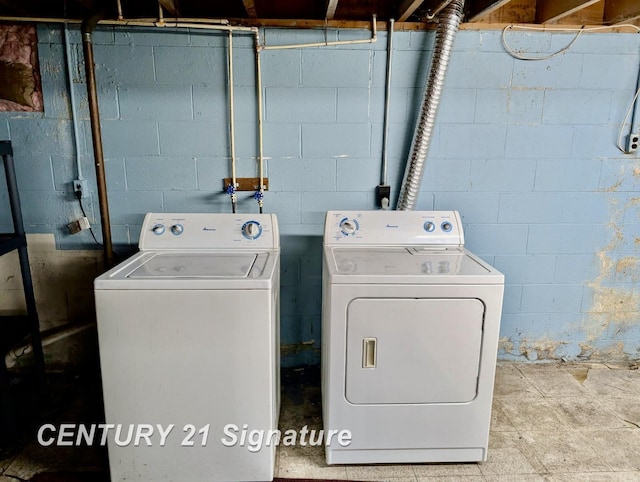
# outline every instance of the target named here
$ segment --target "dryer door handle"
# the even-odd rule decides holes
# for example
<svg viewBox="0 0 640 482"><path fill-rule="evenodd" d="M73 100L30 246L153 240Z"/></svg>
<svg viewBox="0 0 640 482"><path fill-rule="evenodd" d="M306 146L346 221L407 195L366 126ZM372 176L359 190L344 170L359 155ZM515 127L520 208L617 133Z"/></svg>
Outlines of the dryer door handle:
<svg viewBox="0 0 640 482"><path fill-rule="evenodd" d="M377 338L373 337L368 337L363 339L363 345L362 368L376 368L377 360Z"/></svg>

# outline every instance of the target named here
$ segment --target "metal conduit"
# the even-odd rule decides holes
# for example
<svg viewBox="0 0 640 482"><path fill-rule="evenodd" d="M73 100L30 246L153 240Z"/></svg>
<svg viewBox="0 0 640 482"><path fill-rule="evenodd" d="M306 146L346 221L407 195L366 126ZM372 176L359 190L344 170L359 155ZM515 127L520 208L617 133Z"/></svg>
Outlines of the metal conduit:
<svg viewBox="0 0 640 482"><path fill-rule="evenodd" d="M89 108L96 175L101 220L105 266L108 270L114 265L114 260L107 192L106 180L98 101L92 39L92 33L100 19L100 15L85 20L82 24L82 36Z"/></svg>
<svg viewBox="0 0 640 482"><path fill-rule="evenodd" d="M413 139L410 153L405 172L397 209L402 210L414 210L419 192L427 156L432 137L437 112L444 85L445 78L456 35L463 17L464 0L452 0L443 10L439 17L434 49L431 65L422 100L420 112Z"/></svg>

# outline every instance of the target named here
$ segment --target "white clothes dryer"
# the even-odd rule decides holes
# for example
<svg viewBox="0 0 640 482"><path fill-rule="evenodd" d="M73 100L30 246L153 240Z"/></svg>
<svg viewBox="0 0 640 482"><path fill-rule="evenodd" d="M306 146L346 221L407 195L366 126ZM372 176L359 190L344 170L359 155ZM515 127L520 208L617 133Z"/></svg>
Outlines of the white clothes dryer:
<svg viewBox="0 0 640 482"><path fill-rule="evenodd" d="M134 439L128 444L122 444L124 436L116 438L114 432L107 438L111 480L178 481L271 481L274 475L275 445L250 452L246 443L225 446L233 441L224 431L240 436L241 430L277 430L280 398L279 355L279 272L280 248L276 215L258 214L183 214L151 213L146 215L142 228L138 253L95 280L95 294L106 423L134 429ZM141 429L146 434L151 427L150 439L135 437ZM165 431L173 427L162 445L159 430Z"/></svg>
<svg viewBox="0 0 640 482"><path fill-rule="evenodd" d="M334 438L326 447L327 464L451 462L486 461L504 282L504 275L465 249L462 224L458 212L375 211L363 212L327 212L324 234L322 345L322 391L324 431L350 430L352 441L346 446Z"/></svg>

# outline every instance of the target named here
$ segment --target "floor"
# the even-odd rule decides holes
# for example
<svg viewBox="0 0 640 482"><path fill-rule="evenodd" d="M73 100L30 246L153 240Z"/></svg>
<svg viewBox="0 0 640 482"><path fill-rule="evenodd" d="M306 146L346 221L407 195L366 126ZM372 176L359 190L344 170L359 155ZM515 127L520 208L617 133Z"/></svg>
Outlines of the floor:
<svg viewBox="0 0 640 482"><path fill-rule="evenodd" d="M640 371L637 364L612 365L600 364L528 364L500 363L497 370L488 462L480 464L385 465L369 466L325 466L322 447L279 447L276 477L372 481L500 481L640 481ZM0 482L28 481L36 474L47 471L75 471L96 473L85 480L98 480L106 465L104 452L95 448L41 447L33 441L34 424L19 433L13 445L0 450ZM322 428L318 368L284 370L280 430L307 425L309 430ZM63 378L53 379L50 404L40 418L40 422L99 422L100 395L98 386L87 375L73 379Z"/></svg>

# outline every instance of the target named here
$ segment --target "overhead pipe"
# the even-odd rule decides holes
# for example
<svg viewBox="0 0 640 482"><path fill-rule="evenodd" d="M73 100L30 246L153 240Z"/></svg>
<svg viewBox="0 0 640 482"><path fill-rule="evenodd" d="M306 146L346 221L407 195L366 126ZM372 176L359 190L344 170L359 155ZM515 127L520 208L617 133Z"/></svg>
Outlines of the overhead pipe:
<svg viewBox="0 0 640 482"><path fill-rule="evenodd" d="M420 113L415 130L409 157L405 171L403 183L398 202L398 210L414 210L419 192L425 164L433 133L437 113L442 93L455 38L464 15L464 0L452 0L442 11L439 18L432 61L422 100Z"/></svg>
<svg viewBox="0 0 640 482"><path fill-rule="evenodd" d="M81 28L88 97L94 157L102 230L105 265L107 269L114 265L114 260L107 192L103 149L101 132L94 59L92 39L92 32L103 14L97 14L84 21Z"/></svg>
<svg viewBox="0 0 640 482"><path fill-rule="evenodd" d="M228 71L229 93L229 120L230 128L229 132L230 136L231 173L231 184L227 188L227 193L230 195L232 207L232 212L236 214L237 199L236 188L237 190L236 170L235 141L234 98L233 54L233 32L229 31L228 34Z"/></svg>
<svg viewBox="0 0 640 482"><path fill-rule="evenodd" d="M257 103L258 143L258 160L259 182L259 190L253 195L257 201L260 213L263 213L264 185L264 168L263 145L263 127L262 84L260 53L260 40L259 33L258 30L255 34L255 52Z"/></svg>
<svg viewBox="0 0 640 482"><path fill-rule="evenodd" d="M385 93L384 120L382 146L381 178L380 183L377 187L377 195L380 199L380 207L385 210L389 208L390 200L390 187L387 182L388 162L387 158L388 146L389 117L390 111L391 80L393 53L393 42L394 24L395 20L393 18L389 20L388 28L386 74Z"/></svg>

